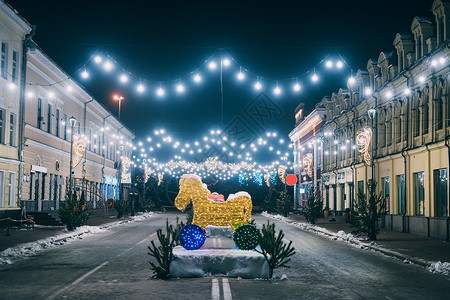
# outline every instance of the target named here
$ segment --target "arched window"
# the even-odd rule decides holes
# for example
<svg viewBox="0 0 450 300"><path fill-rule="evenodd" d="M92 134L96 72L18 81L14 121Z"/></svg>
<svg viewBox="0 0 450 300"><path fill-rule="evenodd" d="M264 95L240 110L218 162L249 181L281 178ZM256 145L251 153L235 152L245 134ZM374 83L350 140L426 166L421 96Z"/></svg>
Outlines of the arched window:
<svg viewBox="0 0 450 300"><path fill-rule="evenodd" d="M429 93L428 89L424 89L422 93L421 92L422 98L422 104L423 102L422 109L422 117L423 122L422 129L423 135L428 134L429 124Z"/></svg>
<svg viewBox="0 0 450 300"><path fill-rule="evenodd" d="M436 81L436 83L433 88L433 92L435 105L435 114L436 118L435 122L436 126L436 130L439 130L443 128L443 100L442 93L443 95L442 87L443 89L442 80L440 79Z"/></svg>

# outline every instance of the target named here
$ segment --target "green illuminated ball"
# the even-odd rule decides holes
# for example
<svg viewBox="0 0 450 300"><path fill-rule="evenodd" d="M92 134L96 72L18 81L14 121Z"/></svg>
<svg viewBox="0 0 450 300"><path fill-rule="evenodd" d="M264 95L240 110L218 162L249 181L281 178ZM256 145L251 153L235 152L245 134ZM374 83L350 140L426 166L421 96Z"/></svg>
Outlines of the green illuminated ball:
<svg viewBox="0 0 450 300"><path fill-rule="evenodd" d="M255 249L259 242L259 237L260 231L253 225L246 224L246 225L239 226L235 231L233 235L233 239L236 246L237 247L241 250L251 250Z"/></svg>

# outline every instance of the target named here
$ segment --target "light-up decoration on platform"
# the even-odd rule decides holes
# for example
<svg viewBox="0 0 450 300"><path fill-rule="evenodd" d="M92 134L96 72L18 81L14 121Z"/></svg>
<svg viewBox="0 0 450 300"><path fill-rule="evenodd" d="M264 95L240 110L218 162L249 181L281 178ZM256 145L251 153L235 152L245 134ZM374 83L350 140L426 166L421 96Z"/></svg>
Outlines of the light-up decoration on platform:
<svg viewBox="0 0 450 300"><path fill-rule="evenodd" d="M204 243L206 239L206 235L204 229L203 229L199 226L195 224L187 224L180 230L179 237L180 244L186 249L189 250L195 250L201 248Z"/></svg>
<svg viewBox="0 0 450 300"><path fill-rule="evenodd" d="M240 226L235 230L235 231L233 235L233 240L236 246L237 247L241 250L252 250L256 248L256 247L259 243L259 239L260 233L258 229L253 225L248 224Z"/></svg>
<svg viewBox="0 0 450 300"><path fill-rule="evenodd" d="M214 202L209 200L208 197L211 193L202 182L200 176L192 174L185 174L181 176L180 185L180 189L175 201L175 206L180 210L184 210L188 204L192 202L194 212L193 223L198 225L205 229L207 225L222 226L230 226L234 230L239 222L245 222L251 220L252 201L250 195L246 192L239 192L235 194L230 194L228 198L225 202Z"/></svg>
<svg viewBox="0 0 450 300"><path fill-rule="evenodd" d="M86 141L82 138L77 136L73 144L73 152L72 163L74 169L81 161L85 154L86 146Z"/></svg>
<svg viewBox="0 0 450 300"><path fill-rule="evenodd" d="M311 179L312 176L312 172L313 158L312 153L307 153L303 158L303 168L304 170Z"/></svg>
<svg viewBox="0 0 450 300"><path fill-rule="evenodd" d="M372 160L370 153L371 144L372 132L370 128L364 128L359 131L358 132L356 136L356 145L358 150L363 156L364 162L369 166L371 163L371 158Z"/></svg>
<svg viewBox="0 0 450 300"><path fill-rule="evenodd" d="M122 165L121 170L121 183L131 183L131 161L129 157L123 156L122 155L121 161Z"/></svg>
<svg viewBox="0 0 450 300"><path fill-rule="evenodd" d="M280 166L278 169L278 175L282 183L285 184L286 171L286 167L284 166Z"/></svg>

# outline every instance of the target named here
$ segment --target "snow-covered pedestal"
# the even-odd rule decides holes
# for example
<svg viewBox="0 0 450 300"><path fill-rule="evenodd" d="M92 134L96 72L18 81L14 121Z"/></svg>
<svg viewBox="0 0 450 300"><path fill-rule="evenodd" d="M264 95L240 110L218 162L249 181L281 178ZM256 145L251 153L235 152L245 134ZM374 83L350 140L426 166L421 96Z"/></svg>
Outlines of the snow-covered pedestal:
<svg viewBox="0 0 450 300"><path fill-rule="evenodd" d="M209 237L221 237L232 238L233 234L233 231L231 227L229 226L218 226L208 225L206 228L206 236Z"/></svg>
<svg viewBox="0 0 450 300"><path fill-rule="evenodd" d="M269 266L263 255L254 251L246 251L235 249L202 248L197 250L187 250L180 246L174 248L173 253L176 258L170 265L170 272L173 277L187 278L194 277L200 277L212 275L215 276L238 277L250 279L253 278L269 278Z"/></svg>

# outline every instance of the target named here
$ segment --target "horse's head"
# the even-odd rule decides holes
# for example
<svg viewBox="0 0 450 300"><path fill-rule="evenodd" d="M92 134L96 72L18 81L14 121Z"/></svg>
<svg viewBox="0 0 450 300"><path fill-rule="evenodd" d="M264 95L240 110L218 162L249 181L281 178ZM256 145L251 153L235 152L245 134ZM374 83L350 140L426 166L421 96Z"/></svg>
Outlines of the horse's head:
<svg viewBox="0 0 450 300"><path fill-rule="evenodd" d="M175 206L180 210L184 210L189 203L195 199L207 197L210 193L201 181L201 177L197 175L193 174L183 174L180 180L180 185L179 192L175 200Z"/></svg>

